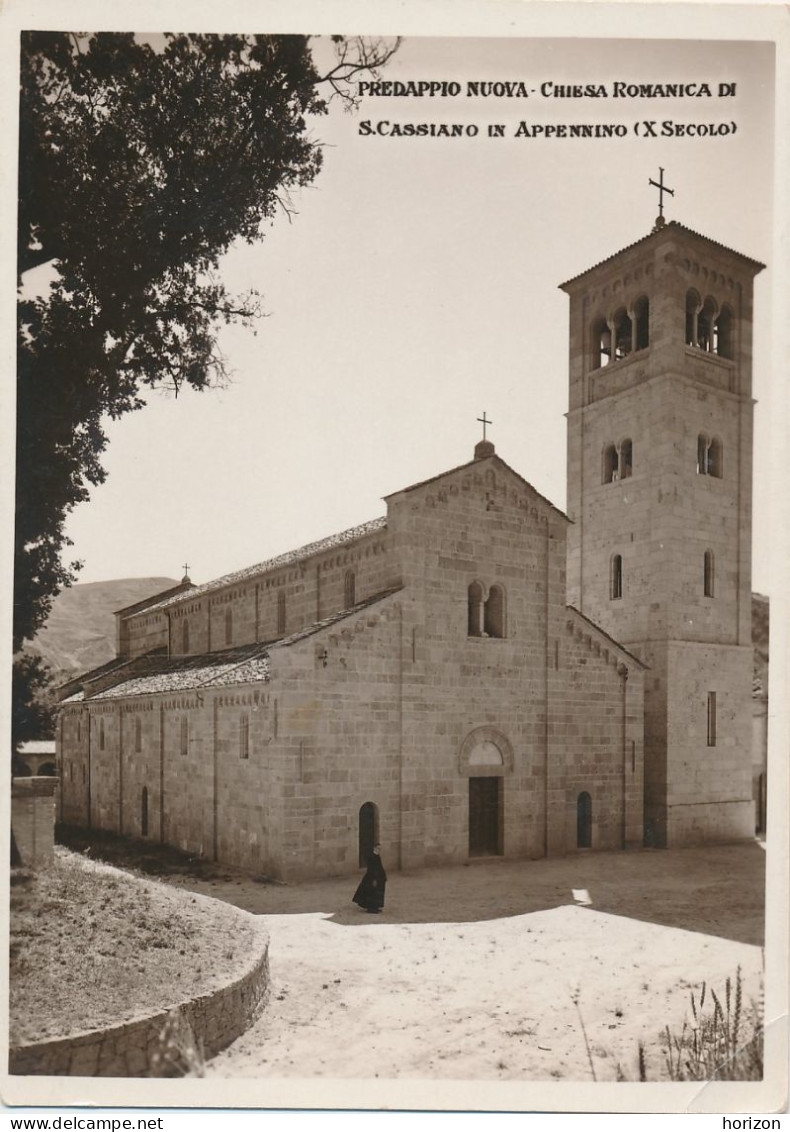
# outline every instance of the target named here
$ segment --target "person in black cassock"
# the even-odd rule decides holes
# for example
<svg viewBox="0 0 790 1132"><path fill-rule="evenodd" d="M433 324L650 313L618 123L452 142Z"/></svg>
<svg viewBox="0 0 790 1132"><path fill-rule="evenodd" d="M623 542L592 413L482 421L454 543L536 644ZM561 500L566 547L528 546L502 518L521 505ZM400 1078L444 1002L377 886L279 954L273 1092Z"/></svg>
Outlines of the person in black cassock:
<svg viewBox="0 0 790 1132"><path fill-rule="evenodd" d="M383 910L386 881L386 874L380 854L380 845L375 845L367 860L367 866L366 871L352 899L357 904L365 911L371 913L379 913Z"/></svg>

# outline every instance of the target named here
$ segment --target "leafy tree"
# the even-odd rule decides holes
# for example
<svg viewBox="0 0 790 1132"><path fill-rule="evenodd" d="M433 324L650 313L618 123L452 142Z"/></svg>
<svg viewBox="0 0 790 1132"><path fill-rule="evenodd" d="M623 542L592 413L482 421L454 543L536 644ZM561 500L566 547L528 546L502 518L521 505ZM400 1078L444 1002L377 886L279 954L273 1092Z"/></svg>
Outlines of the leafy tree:
<svg viewBox="0 0 790 1132"><path fill-rule="evenodd" d="M53 263L58 270L48 296L20 299L14 630L15 650L41 626L58 591L73 580L80 563L64 563L66 514L106 477L100 458L107 442L101 420L141 408L145 387L204 388L226 375L215 337L222 322L251 320L259 313L257 295L230 296L216 273L220 258L234 240L256 241L279 209L290 210L289 191L312 182L321 167L321 146L308 135L308 119L327 113L327 101L336 94L353 103L355 76L382 67L398 45L333 37L334 60L322 74L309 39L301 36L167 35L157 45L128 34L103 33L89 36L52 32L27 32L22 34L18 262L20 277L31 268Z"/></svg>
<svg viewBox="0 0 790 1132"><path fill-rule="evenodd" d="M21 59L18 274L49 263L56 269L49 294L31 298L23 289L19 303L14 652L41 627L59 590L74 581L80 564L64 562L66 515L106 476L100 460L107 441L101 422L141 408L145 387L204 388L226 376L215 335L223 322L253 320L259 312L257 295L229 296L217 273L220 258L234 240L257 241L280 208L290 212L289 191L310 183L321 169L321 146L308 135L308 119L325 114L331 97L355 102L355 76L382 67L398 45L332 36L333 60L322 73L308 37L165 35L157 43L141 41L131 34L82 35L39 31L22 33ZM44 674L35 662L23 658L15 664L14 713L26 707L32 723L41 723L31 696Z"/></svg>

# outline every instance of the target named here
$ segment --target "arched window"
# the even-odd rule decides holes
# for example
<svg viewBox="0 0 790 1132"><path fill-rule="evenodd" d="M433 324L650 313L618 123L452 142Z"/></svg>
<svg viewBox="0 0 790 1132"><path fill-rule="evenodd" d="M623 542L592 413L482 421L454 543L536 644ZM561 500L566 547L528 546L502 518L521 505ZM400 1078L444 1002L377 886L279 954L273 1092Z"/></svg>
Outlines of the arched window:
<svg viewBox="0 0 790 1132"><path fill-rule="evenodd" d="M148 792L147 787L143 787L141 799L141 835L144 837L148 835L149 818L148 811Z"/></svg>
<svg viewBox="0 0 790 1132"><path fill-rule="evenodd" d="M631 353L633 332L632 322L625 308L621 308L614 314L615 342L614 359L619 361Z"/></svg>
<svg viewBox="0 0 790 1132"><path fill-rule="evenodd" d="M180 754L185 757L188 753L189 731L188 722L188 718L186 715L182 715L180 719Z"/></svg>
<svg viewBox="0 0 790 1132"><path fill-rule="evenodd" d="M57 776L57 770L55 764L51 762L45 762L40 765L38 769L38 776L51 777Z"/></svg>
<svg viewBox="0 0 790 1132"><path fill-rule="evenodd" d="M239 748L240 758L245 759L249 759L250 747L250 740L249 738L250 724L249 714L243 713L240 718L239 725Z"/></svg>
<svg viewBox="0 0 790 1132"><path fill-rule="evenodd" d="M344 608L348 609L355 605L356 601L355 586L355 574L353 570L346 571L344 582L344 598L345 604Z"/></svg>
<svg viewBox="0 0 790 1132"><path fill-rule="evenodd" d="M505 635L505 605L504 592L501 586L493 585L490 589L488 598L484 608L484 631L487 636L502 639Z"/></svg>
<svg viewBox="0 0 790 1132"><path fill-rule="evenodd" d="M604 450L602 482L605 484L613 482L619 479L619 455L615 444L608 444Z"/></svg>
<svg viewBox="0 0 790 1132"><path fill-rule="evenodd" d="M698 314L702 305L700 297L696 290L691 289L687 292L686 299L686 329L685 336L686 344L695 348L698 343Z"/></svg>
<svg viewBox="0 0 790 1132"><path fill-rule="evenodd" d="M225 637L225 645L228 647L232 645L233 637L233 621L232 608L228 607L225 613L224 625Z"/></svg>
<svg viewBox="0 0 790 1132"><path fill-rule="evenodd" d="M717 478L722 478L722 442L717 438L713 438L710 442L708 453L708 474Z"/></svg>
<svg viewBox="0 0 790 1132"><path fill-rule="evenodd" d="M704 589L704 596L713 598L714 594L714 556L712 550L706 550L704 554L704 567L703 571Z"/></svg>
<svg viewBox="0 0 790 1132"><path fill-rule="evenodd" d="M136 716L134 723L134 749L136 753L140 753L142 748L142 733L141 720L139 716Z"/></svg>
<svg viewBox="0 0 790 1132"><path fill-rule="evenodd" d="M484 630L483 625L483 590L482 585L478 582L473 582L468 589L468 636L478 637L482 635Z"/></svg>
<svg viewBox="0 0 790 1132"><path fill-rule="evenodd" d="M699 349L709 352L713 350L713 333L716 309L715 301L708 295L697 317L697 345Z"/></svg>
<svg viewBox="0 0 790 1132"><path fill-rule="evenodd" d="M723 472L723 447L720 438L710 438L705 434L699 434L697 441L697 474L702 475L709 475L718 478L722 478Z"/></svg>
<svg viewBox="0 0 790 1132"><path fill-rule="evenodd" d="M635 350L641 350L647 348L649 344L649 301L647 296L642 296L633 304L634 338L634 346Z"/></svg>
<svg viewBox="0 0 790 1132"><path fill-rule="evenodd" d="M620 445L620 478L627 478L631 476L633 463L633 447L631 439L624 439Z"/></svg>
<svg viewBox="0 0 790 1132"><path fill-rule="evenodd" d="M584 790L578 795L577 802L577 848L592 848L592 803L590 794Z"/></svg>
<svg viewBox="0 0 790 1132"><path fill-rule="evenodd" d="M601 317L593 324L592 337L593 351L592 368L596 369L607 365L612 359L612 339L611 330L605 318Z"/></svg>
<svg viewBox="0 0 790 1132"><path fill-rule="evenodd" d="M286 622L286 596L284 591L279 591L277 598L277 632L281 635L285 634Z"/></svg>
<svg viewBox="0 0 790 1132"><path fill-rule="evenodd" d="M189 622L185 620L182 626L182 654L188 654L190 650Z"/></svg>
<svg viewBox="0 0 790 1132"><path fill-rule="evenodd" d="M623 595L623 576L622 555L616 554L611 557L610 574L610 597L612 600L621 599Z"/></svg>
<svg viewBox="0 0 790 1132"><path fill-rule="evenodd" d="M366 802L361 807L359 811L358 840L359 858L359 867L365 867L374 847L379 841L379 813L378 808L373 802Z"/></svg>
<svg viewBox="0 0 790 1132"><path fill-rule="evenodd" d="M730 307L724 304L714 324L714 334L713 347L716 353L723 358L734 359L733 322L733 315Z"/></svg>

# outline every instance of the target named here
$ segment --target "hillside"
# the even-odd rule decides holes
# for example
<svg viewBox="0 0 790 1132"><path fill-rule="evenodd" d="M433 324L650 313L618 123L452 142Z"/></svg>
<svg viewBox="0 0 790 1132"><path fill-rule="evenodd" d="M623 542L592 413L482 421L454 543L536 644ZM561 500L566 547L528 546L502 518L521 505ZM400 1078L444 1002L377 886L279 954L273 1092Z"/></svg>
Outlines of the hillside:
<svg viewBox="0 0 790 1132"><path fill-rule="evenodd" d="M25 651L41 655L53 671L57 683L106 662L115 656L115 611L174 586L178 583L166 577L147 577L78 584L65 590L55 599L47 622L31 643L25 646Z"/></svg>

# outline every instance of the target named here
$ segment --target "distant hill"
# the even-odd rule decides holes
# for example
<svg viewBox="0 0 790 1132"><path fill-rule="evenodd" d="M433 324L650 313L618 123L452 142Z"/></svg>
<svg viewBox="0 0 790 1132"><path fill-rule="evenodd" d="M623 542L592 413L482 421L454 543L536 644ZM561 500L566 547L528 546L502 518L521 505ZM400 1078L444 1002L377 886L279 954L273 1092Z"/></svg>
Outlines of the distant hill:
<svg viewBox="0 0 790 1132"><path fill-rule="evenodd" d="M40 654L52 670L58 683L109 661L116 655L114 612L177 585L177 581L164 577L150 577L77 584L63 591L55 600L45 626L25 648L26 652Z"/></svg>

